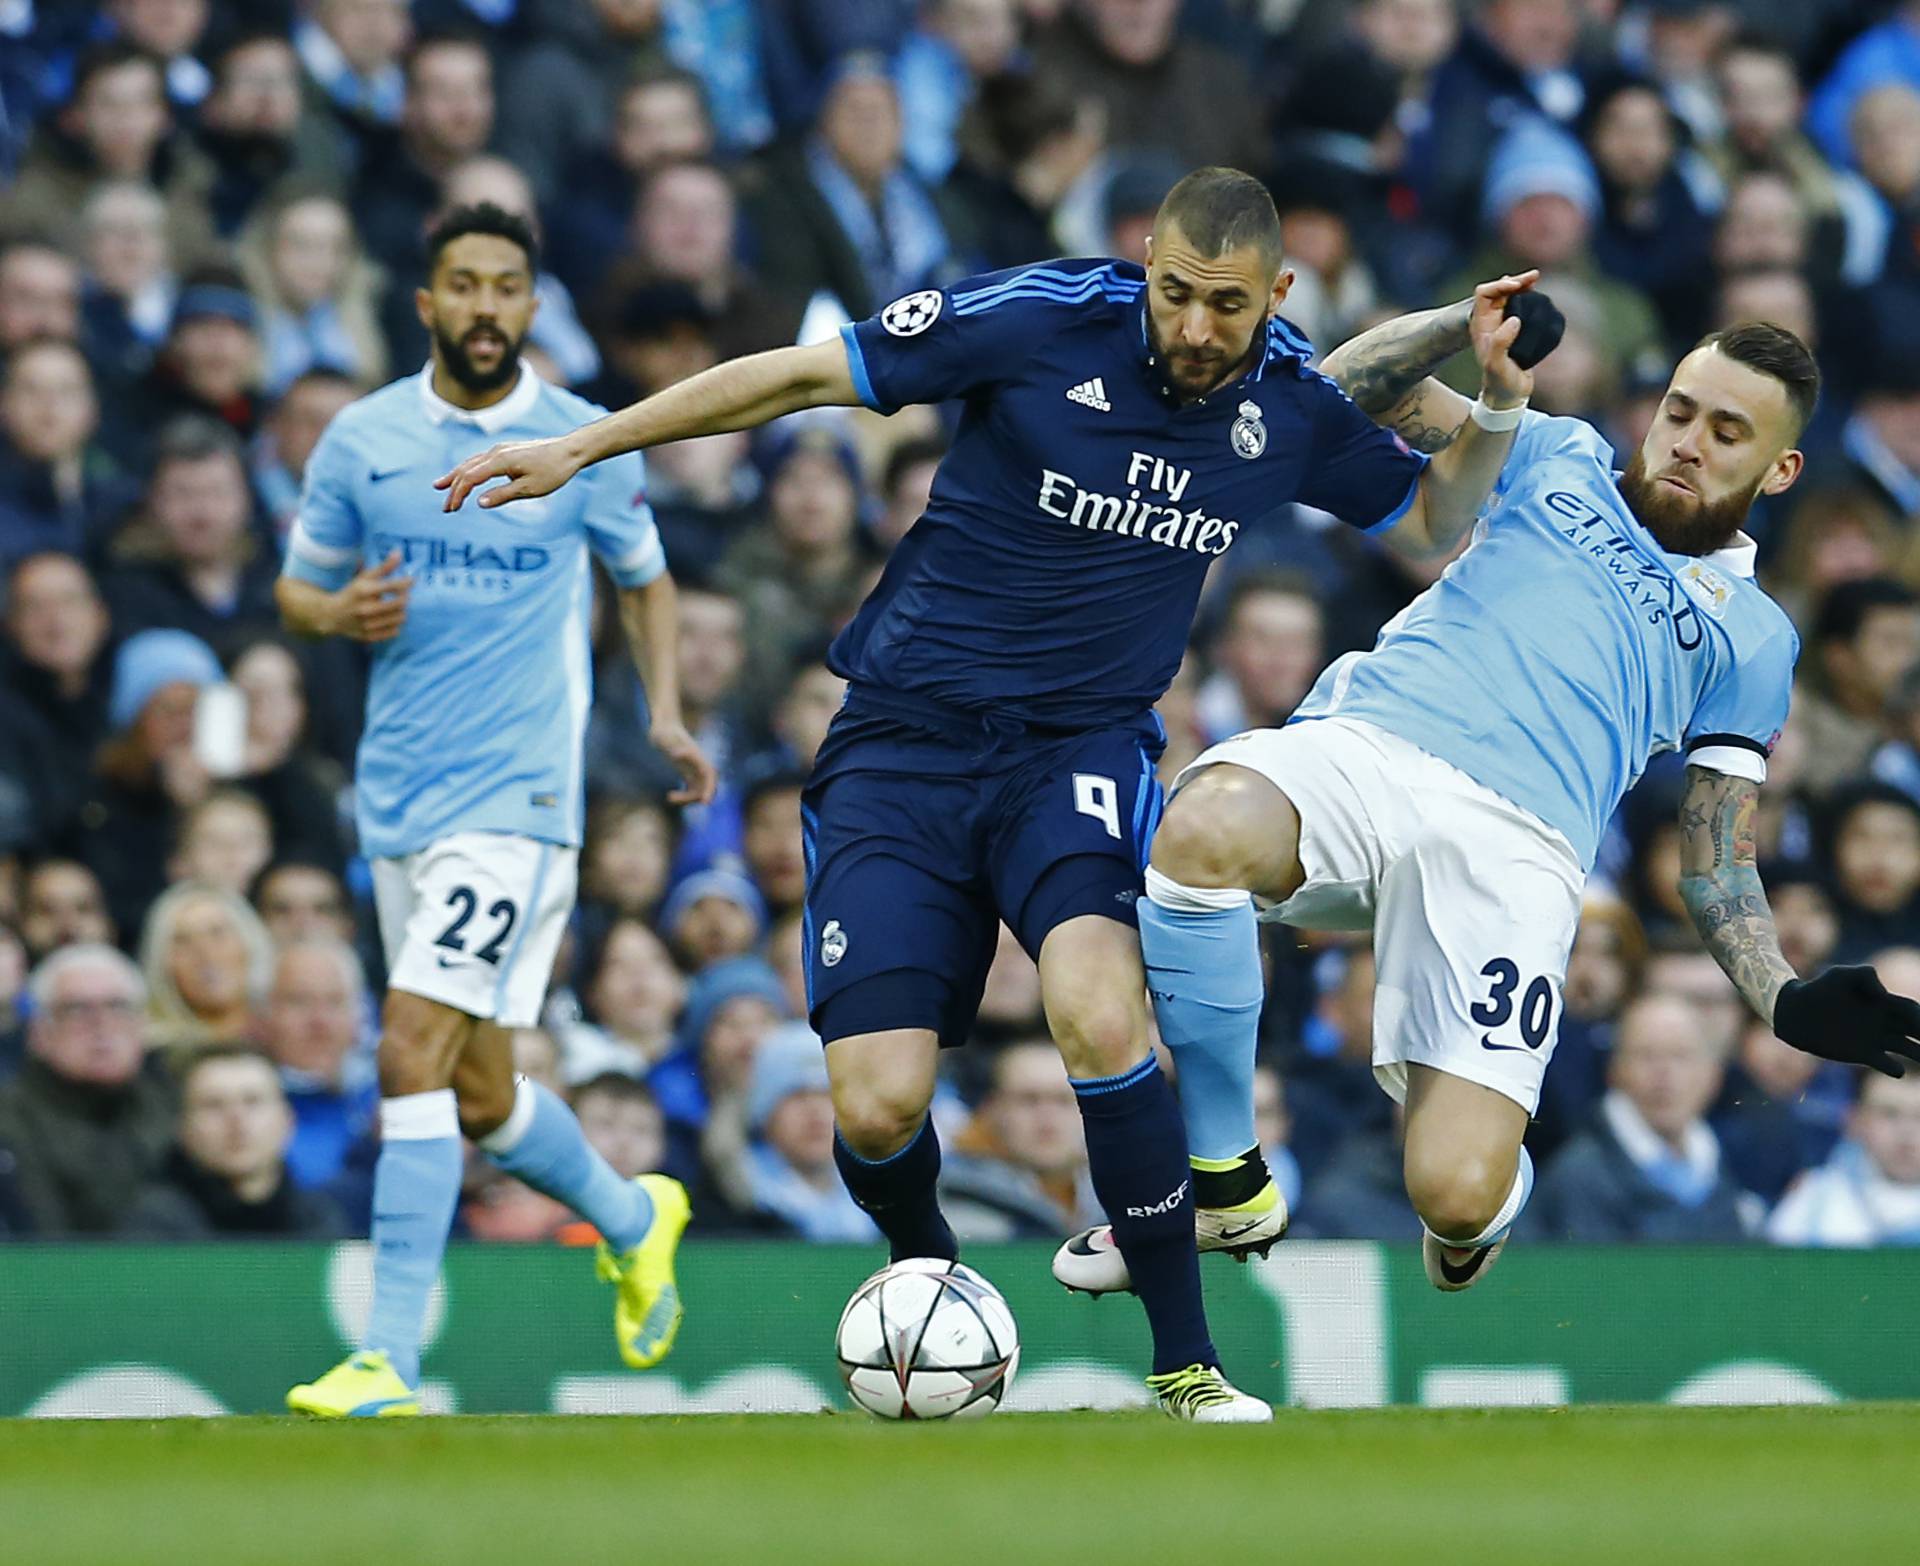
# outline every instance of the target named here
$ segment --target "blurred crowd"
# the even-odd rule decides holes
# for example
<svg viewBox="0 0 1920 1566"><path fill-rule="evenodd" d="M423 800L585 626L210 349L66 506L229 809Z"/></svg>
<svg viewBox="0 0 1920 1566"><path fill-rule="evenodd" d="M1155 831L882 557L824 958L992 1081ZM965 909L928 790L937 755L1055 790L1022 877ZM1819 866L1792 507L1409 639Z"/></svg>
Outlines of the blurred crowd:
<svg viewBox="0 0 1920 1566"><path fill-rule="evenodd" d="M1230 162L1271 182L1296 278L1285 312L1325 350L1385 315L1462 296L1477 279L1535 266L1570 323L1534 399L1637 445L1673 361L1707 328L1764 316L1814 343L1828 380L1802 485L1754 511L1763 574L1805 639L1793 709L1761 798L1760 859L1795 967L1873 959L1896 992L1920 993L1920 4L1862 0L279 0L0 0L0 1199L0 1237L364 1234L373 1159L378 958L349 800L366 670L357 648L283 638L270 595L308 454L335 411L426 356L413 302L423 229L446 206L485 198L537 220L545 249L530 357L542 375L617 406L738 353L823 336L904 292L1059 253L1138 257L1159 197L1190 166ZM714 806L678 814L616 626L601 626L580 903L540 1026L514 1035L518 1068L571 1096L589 1137L623 1173L669 1169L695 1187L696 1231L871 1239L835 1174L822 1052L803 1020L799 788L844 689L823 653L924 501L952 410L809 418L651 453L650 492L682 596L681 668L689 719L726 778ZM1920 1080L1865 1079L1775 1042L1696 943L1675 890L1677 762L1663 757L1625 801L1590 885L1533 1145L1542 1183L1525 1223L1541 1239L1920 1244ZM1259 1133L1306 1235L1413 1238L1392 1108L1368 1068L1374 966L1368 948L1269 930ZM1218 564L1185 669L1164 702L1168 778L1205 744L1285 719L1330 658L1362 645L1432 577L1323 516L1301 509ZM1033 964L1003 935L971 1049L949 1052L939 1104L947 1205L964 1239L1056 1236L1096 1219L1074 1099L1047 1036ZM476 1164L460 1215L470 1236L588 1240L546 1199Z"/></svg>

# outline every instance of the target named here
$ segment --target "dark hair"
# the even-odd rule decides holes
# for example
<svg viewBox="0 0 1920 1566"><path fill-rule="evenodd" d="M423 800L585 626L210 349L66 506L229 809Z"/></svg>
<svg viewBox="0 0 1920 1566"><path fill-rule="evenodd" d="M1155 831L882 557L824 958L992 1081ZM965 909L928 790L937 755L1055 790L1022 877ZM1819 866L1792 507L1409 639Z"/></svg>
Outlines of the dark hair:
<svg viewBox="0 0 1920 1566"><path fill-rule="evenodd" d="M150 69L161 82L164 95L165 67L154 55L134 44L123 40L113 40L91 46L82 53L73 68L71 91L67 100L69 104L77 103L96 76L131 65L139 65Z"/></svg>
<svg viewBox="0 0 1920 1566"><path fill-rule="evenodd" d="M351 916L352 910L351 897L339 872L319 859L294 853L274 858L256 874L248 893L248 902L257 909L268 883L283 873L298 871L323 875L340 894L342 911ZM248 645L259 645L260 641L277 639L261 638Z"/></svg>
<svg viewBox="0 0 1920 1566"><path fill-rule="evenodd" d="M457 48L478 51L487 63L489 79L493 74L493 59L485 38L477 31L456 26L424 32L415 37L408 46L402 62L405 81L411 86L419 63L426 54L440 49Z"/></svg>
<svg viewBox="0 0 1920 1566"><path fill-rule="evenodd" d="M1153 227L1158 234L1170 223L1177 223L1184 238L1209 259L1250 244L1259 250L1263 260L1277 271L1281 260L1281 235L1278 215L1270 193L1260 181L1240 171L1218 166L1194 170L1176 183L1162 202Z"/></svg>
<svg viewBox="0 0 1920 1566"><path fill-rule="evenodd" d="M1821 374L1812 353L1796 334L1772 323L1756 321L1742 323L1707 334L1694 347L1715 347L1723 356L1783 383L1796 418L1796 435L1805 429L1817 406L1821 385Z"/></svg>
<svg viewBox="0 0 1920 1566"><path fill-rule="evenodd" d="M945 440L934 436L921 436L902 440L890 453L883 469L881 493L890 499L911 468L930 462L937 464L945 457L949 446Z"/></svg>
<svg viewBox="0 0 1920 1566"><path fill-rule="evenodd" d="M429 276L434 271L444 248L459 238L474 234L500 237L518 246L525 253L529 274L539 271L539 244L532 224L525 218L490 202L482 202L475 205L452 207L433 222L426 235L426 259Z"/></svg>
<svg viewBox="0 0 1920 1566"><path fill-rule="evenodd" d="M1824 812L1826 828L1824 847L1826 856L1831 860L1840 838L1854 814L1865 807L1879 805L1900 809L1920 825L1920 801L1895 785L1877 780L1869 780L1843 785L1828 795Z"/></svg>
<svg viewBox="0 0 1920 1566"><path fill-rule="evenodd" d="M743 823L750 821L762 803L776 796L803 792L807 784L807 775L796 770L777 770L755 779L748 787L741 801L740 818Z"/></svg>
<svg viewBox="0 0 1920 1566"><path fill-rule="evenodd" d="M151 477L170 464L202 462L218 458L231 459L244 469L246 462L245 447L229 425L209 415L188 413L177 417L162 427L154 443L149 472Z"/></svg>
<svg viewBox="0 0 1920 1566"><path fill-rule="evenodd" d="M1306 600L1324 615L1322 596L1308 577L1299 572L1276 567L1263 567L1246 571L1233 581L1222 604L1216 626L1217 635L1224 635L1229 632L1237 615L1246 604L1255 598L1270 595L1282 595Z"/></svg>
<svg viewBox="0 0 1920 1566"><path fill-rule="evenodd" d="M1817 644L1852 641L1860 632L1870 614L1878 609L1911 607L1920 601L1913 591L1897 580L1887 577L1868 577L1838 583L1826 594L1819 607L1812 629L1812 640Z"/></svg>
<svg viewBox="0 0 1920 1566"><path fill-rule="evenodd" d="M266 1067L278 1084L279 1080L278 1068L272 1057L256 1046L247 1043L223 1041L203 1045L193 1049L181 1059L176 1069L176 1080L183 1095L190 1081L202 1068L215 1063L238 1060L255 1061Z"/></svg>

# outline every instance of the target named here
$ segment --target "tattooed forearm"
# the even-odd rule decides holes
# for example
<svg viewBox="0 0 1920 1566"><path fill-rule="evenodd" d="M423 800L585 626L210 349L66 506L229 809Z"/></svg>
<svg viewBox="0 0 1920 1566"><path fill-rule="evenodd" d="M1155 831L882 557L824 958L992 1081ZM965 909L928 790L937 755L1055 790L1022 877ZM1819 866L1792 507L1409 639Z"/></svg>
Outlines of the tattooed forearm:
<svg viewBox="0 0 1920 1566"><path fill-rule="evenodd" d="M1763 1018L1771 1019L1780 990L1797 976L1783 955L1755 861L1754 821L1758 790L1752 781L1691 767L1680 815L1682 871L1679 892L1703 941L1752 1008Z"/></svg>
<svg viewBox="0 0 1920 1566"><path fill-rule="evenodd" d="M1464 422L1464 400L1436 382L1424 382L1384 415L1375 415L1379 422L1393 429L1414 449L1430 455L1445 449L1456 439Z"/></svg>
<svg viewBox="0 0 1920 1566"><path fill-rule="evenodd" d="M1325 358L1321 367L1368 415L1377 418L1397 409L1439 365L1468 347L1471 299L1436 309L1387 320L1337 348ZM1400 432L1413 443L1403 428Z"/></svg>

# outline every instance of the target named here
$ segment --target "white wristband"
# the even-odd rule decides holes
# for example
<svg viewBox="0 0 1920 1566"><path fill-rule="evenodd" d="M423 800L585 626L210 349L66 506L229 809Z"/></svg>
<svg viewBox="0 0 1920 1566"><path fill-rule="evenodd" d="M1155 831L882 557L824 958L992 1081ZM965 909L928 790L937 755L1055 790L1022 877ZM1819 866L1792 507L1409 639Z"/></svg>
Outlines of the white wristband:
<svg viewBox="0 0 1920 1566"><path fill-rule="evenodd" d="M1470 418L1482 429L1490 433L1510 432L1518 426L1529 405L1525 402L1510 408L1500 409L1491 408L1477 398L1470 407Z"/></svg>

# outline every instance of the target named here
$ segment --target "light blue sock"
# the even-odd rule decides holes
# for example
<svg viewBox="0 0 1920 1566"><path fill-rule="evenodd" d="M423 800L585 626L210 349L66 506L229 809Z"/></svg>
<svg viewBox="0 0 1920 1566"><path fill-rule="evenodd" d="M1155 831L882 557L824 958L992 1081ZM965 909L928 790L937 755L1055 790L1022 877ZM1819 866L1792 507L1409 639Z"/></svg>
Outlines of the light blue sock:
<svg viewBox="0 0 1920 1566"><path fill-rule="evenodd" d="M1255 911L1247 891L1188 888L1149 867L1145 876L1147 896L1136 905L1150 991L1161 1036L1172 1053L1190 1157L1197 1160L1232 1160L1256 1145L1252 1099L1258 1024L1264 993Z"/></svg>
<svg viewBox="0 0 1920 1566"><path fill-rule="evenodd" d="M375 1172L373 1204L374 1285L372 1307L361 1347L386 1352L395 1371L411 1386L418 1385L420 1345L427 1300L438 1275L459 1192L462 1157L455 1096L450 1088L381 1100L380 1111L382 1141Z"/></svg>
<svg viewBox="0 0 1920 1566"><path fill-rule="evenodd" d="M507 1121L479 1142L480 1150L497 1166L539 1192L564 1203L591 1223L616 1251L623 1251L642 1241L653 1219L653 1203L645 1191L632 1180L623 1179L586 1140L572 1108L549 1090L521 1076L517 1082L515 1103Z"/></svg>

